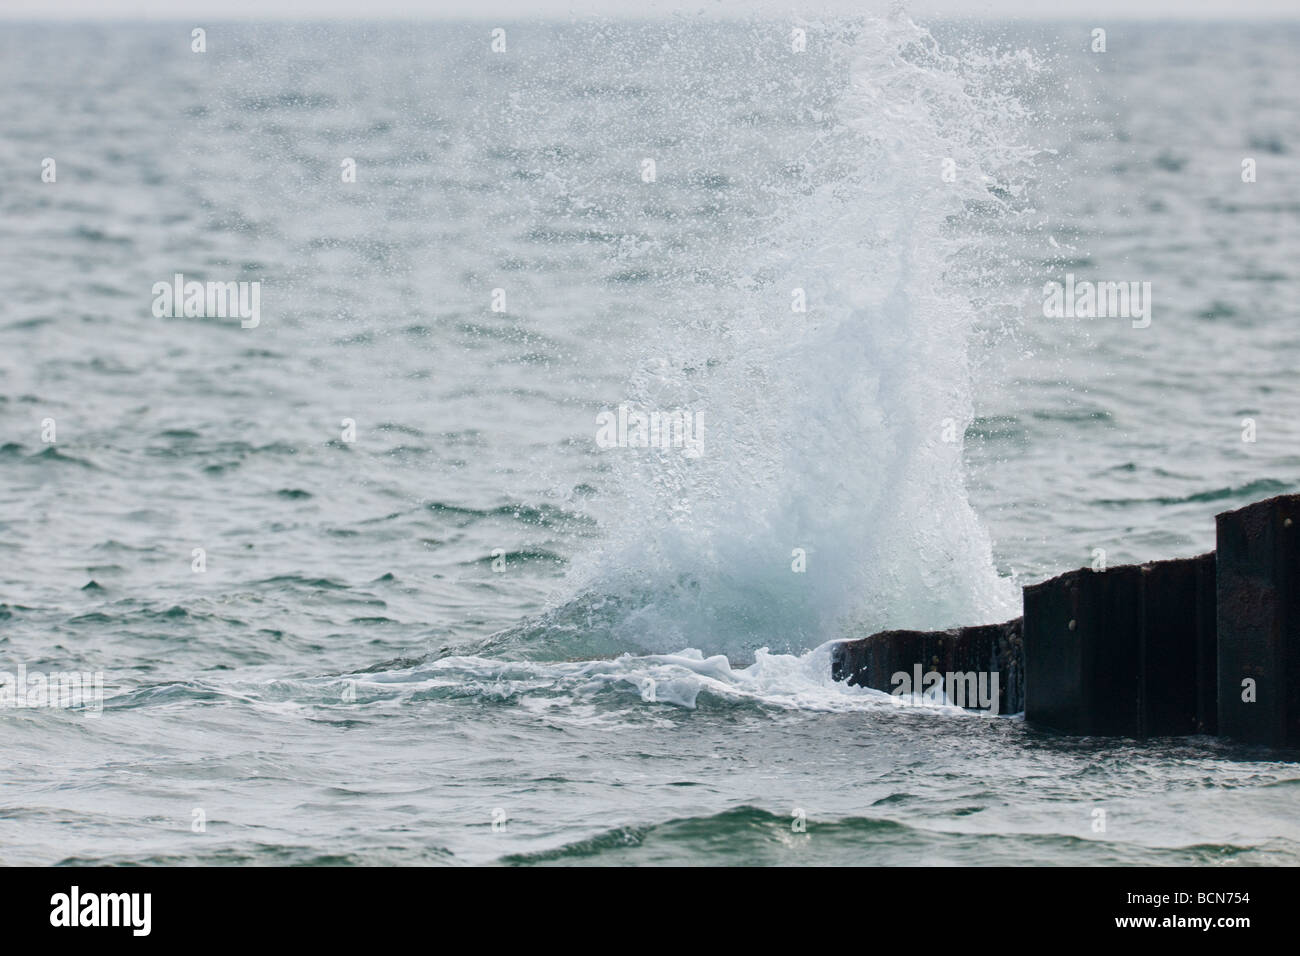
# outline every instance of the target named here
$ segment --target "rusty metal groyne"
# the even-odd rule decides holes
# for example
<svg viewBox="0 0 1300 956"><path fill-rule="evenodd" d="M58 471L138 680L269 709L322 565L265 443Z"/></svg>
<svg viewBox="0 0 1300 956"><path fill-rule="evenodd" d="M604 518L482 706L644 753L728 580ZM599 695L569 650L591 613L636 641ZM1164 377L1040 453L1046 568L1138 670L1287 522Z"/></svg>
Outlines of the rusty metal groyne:
<svg viewBox="0 0 1300 956"><path fill-rule="evenodd" d="M1247 743L1289 748L1300 747L1300 494L1267 499L1217 516L1215 552L1195 557L1094 570L1078 569L1023 589L1023 617L1010 622L929 632L893 629L832 647L832 677L891 693L922 693L938 686L949 703L1007 714L1023 711L1030 724L1065 734L1145 737L1216 733ZM968 696L975 688L988 688L983 699Z"/></svg>

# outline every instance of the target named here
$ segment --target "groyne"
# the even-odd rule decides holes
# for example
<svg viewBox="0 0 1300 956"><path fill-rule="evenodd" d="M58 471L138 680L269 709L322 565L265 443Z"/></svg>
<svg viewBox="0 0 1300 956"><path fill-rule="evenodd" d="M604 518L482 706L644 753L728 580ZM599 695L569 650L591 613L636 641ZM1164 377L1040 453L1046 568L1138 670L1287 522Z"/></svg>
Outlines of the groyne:
<svg viewBox="0 0 1300 956"><path fill-rule="evenodd" d="M1201 556L1106 568L1074 570L1023 589L1023 617L1009 622L936 631L890 630L833 645L832 678L892 693L927 693L953 704L1005 714L1022 712L1030 724L1063 734L1137 737L1207 734L1278 748L1300 748L1300 494L1268 499L1216 516L1216 551ZM970 691L987 688L983 697Z"/></svg>

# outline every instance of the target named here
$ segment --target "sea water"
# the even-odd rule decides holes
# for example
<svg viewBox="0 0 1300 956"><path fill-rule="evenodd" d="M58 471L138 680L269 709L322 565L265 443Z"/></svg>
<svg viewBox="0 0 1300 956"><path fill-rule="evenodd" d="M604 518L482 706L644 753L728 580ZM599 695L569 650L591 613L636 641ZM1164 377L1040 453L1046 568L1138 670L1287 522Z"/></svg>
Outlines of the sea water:
<svg viewBox="0 0 1300 956"><path fill-rule="evenodd" d="M702 20L465 23L207 24L201 53L188 23L4 24L0 36L0 672L99 675L99 702L46 695L0 709L0 843L6 863L1292 863L1300 860L1295 765L1211 739L1070 741L1028 729L1021 718L918 705L830 681L829 642L887 627L924 628L1001 621L1019 614L1019 587L1076 566L1195 554L1212 548L1215 512L1300 486L1299 82L1295 25L1111 24L1101 53L1087 23L918 24L900 17L838 21ZM1149 319L1050 309L1050 283L1150 283ZM258 321L153 303L176 277L258 290Z"/></svg>

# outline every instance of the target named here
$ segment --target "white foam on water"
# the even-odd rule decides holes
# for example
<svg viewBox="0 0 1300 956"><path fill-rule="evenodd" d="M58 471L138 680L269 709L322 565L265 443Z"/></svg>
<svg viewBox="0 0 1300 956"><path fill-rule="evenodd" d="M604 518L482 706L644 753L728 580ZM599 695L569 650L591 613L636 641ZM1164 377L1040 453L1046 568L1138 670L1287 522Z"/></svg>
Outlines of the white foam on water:
<svg viewBox="0 0 1300 956"><path fill-rule="evenodd" d="M829 644L801 655L772 654L760 649L753 664L742 668L733 667L725 655L706 656L695 648L668 654L637 656L629 654L607 660L572 662L508 662L482 657L448 657L408 670L353 675L343 679L351 686L359 702L393 696L407 699L413 694L445 690L487 697L546 700L570 707L612 692L629 706L660 705L696 709L703 694L722 701L753 702L799 710L847 711L899 706L901 699L880 692L829 682ZM320 696L320 684L345 686L335 679L304 682L303 696Z"/></svg>
<svg viewBox="0 0 1300 956"><path fill-rule="evenodd" d="M451 656L369 683L429 681L429 691L463 681L467 692L586 699L593 691L624 691L630 704L698 706L701 695L813 710L868 710L917 704L944 714L962 710L831 682L828 642L888 628L935 628L1002 621L1017 614L1018 587L995 571L990 537L969 503L964 478L963 433L974 415L969 351L1000 220L1011 216L1033 152L1019 144L1026 113L1010 90L1036 68L1026 54L944 53L926 30L902 16L857 22L826 34L846 78L834 103L809 102L817 133L797 148L768 208L773 215L745 241L719 241L710 247L715 284L665 292L662 337L630 346L627 402L644 410L689 410L700 426L700 455L676 449L610 449L608 478L592 506L604 538L570 566L563 597L548 616L515 629L512 647L527 649L528 662ZM808 312L791 310L793 289L804 290ZM610 658L555 662L555 657ZM807 570L793 570L802 551Z"/></svg>
<svg viewBox="0 0 1300 956"><path fill-rule="evenodd" d="M539 712L575 714L583 719L603 719L592 710L594 700L620 704L607 719L617 720L630 709L662 705L693 710L702 705L702 697L717 703L751 703L797 711L862 712L914 708L948 716L976 716L973 712L952 705L939 693L897 695L829 680L831 642L801 654L775 654L759 648L751 665L736 668L723 654L706 655L693 647L673 653L639 656L627 654L607 660L506 662L496 659L471 656L447 657L409 669L303 681L286 691L299 700L338 699L347 686L359 704L388 699L408 701L414 697L465 696L526 702Z"/></svg>
<svg viewBox="0 0 1300 956"><path fill-rule="evenodd" d="M1028 153L1014 139L1024 111L1003 89L1026 61L985 55L945 56L927 31L901 17L861 23L839 42L850 76L839 101L821 125L825 133L798 158L805 171L780 199L780 216L728 266L742 280L706 305L710 316L665 314L666 339L678 346L667 360L658 344L647 349L631 385L632 398L649 408L686 407L702 421L702 455L690 458L673 449L609 455L615 481L601 504L605 544L574 563L570 592L624 596L630 608L614 630L630 649L666 652L685 645L744 659L763 646L799 653L836 636L892 627L926 628L989 622L1014 616L1018 589L994 570L990 539L966 497L961 436L973 413L968 351L979 270L969 216L976 203L981 217L997 216ZM753 682L767 681L776 658L759 657ZM806 290L808 313L791 313L793 288ZM796 548L806 550L807 572L791 571ZM955 161L955 182L941 176L945 158Z"/></svg>

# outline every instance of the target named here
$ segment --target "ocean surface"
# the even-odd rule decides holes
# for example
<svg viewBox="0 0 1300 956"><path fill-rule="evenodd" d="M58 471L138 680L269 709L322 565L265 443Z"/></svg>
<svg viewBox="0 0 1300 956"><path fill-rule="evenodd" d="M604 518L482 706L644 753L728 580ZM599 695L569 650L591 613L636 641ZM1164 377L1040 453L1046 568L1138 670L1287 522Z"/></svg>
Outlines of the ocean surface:
<svg viewBox="0 0 1300 956"><path fill-rule="evenodd" d="M1208 737L1150 741L1063 739L1028 729L1021 718L914 705L830 681L828 642L888 627L940 627L1016 617L1019 587L1074 567L1198 554L1212 548L1215 512L1300 487L1300 33L1298 25L1111 23L1098 53L1089 23L915 23L895 20L205 24L205 52L192 50L192 23L2 23L0 37L0 672L103 672L102 707L0 707L0 860L8 864L1300 864L1300 768ZM1044 284L1076 280L1151 282L1151 320L1044 317ZM260 282L260 319L154 314L155 287L179 273L196 282ZM696 447L601 447L597 422L620 408L691 413Z"/></svg>

